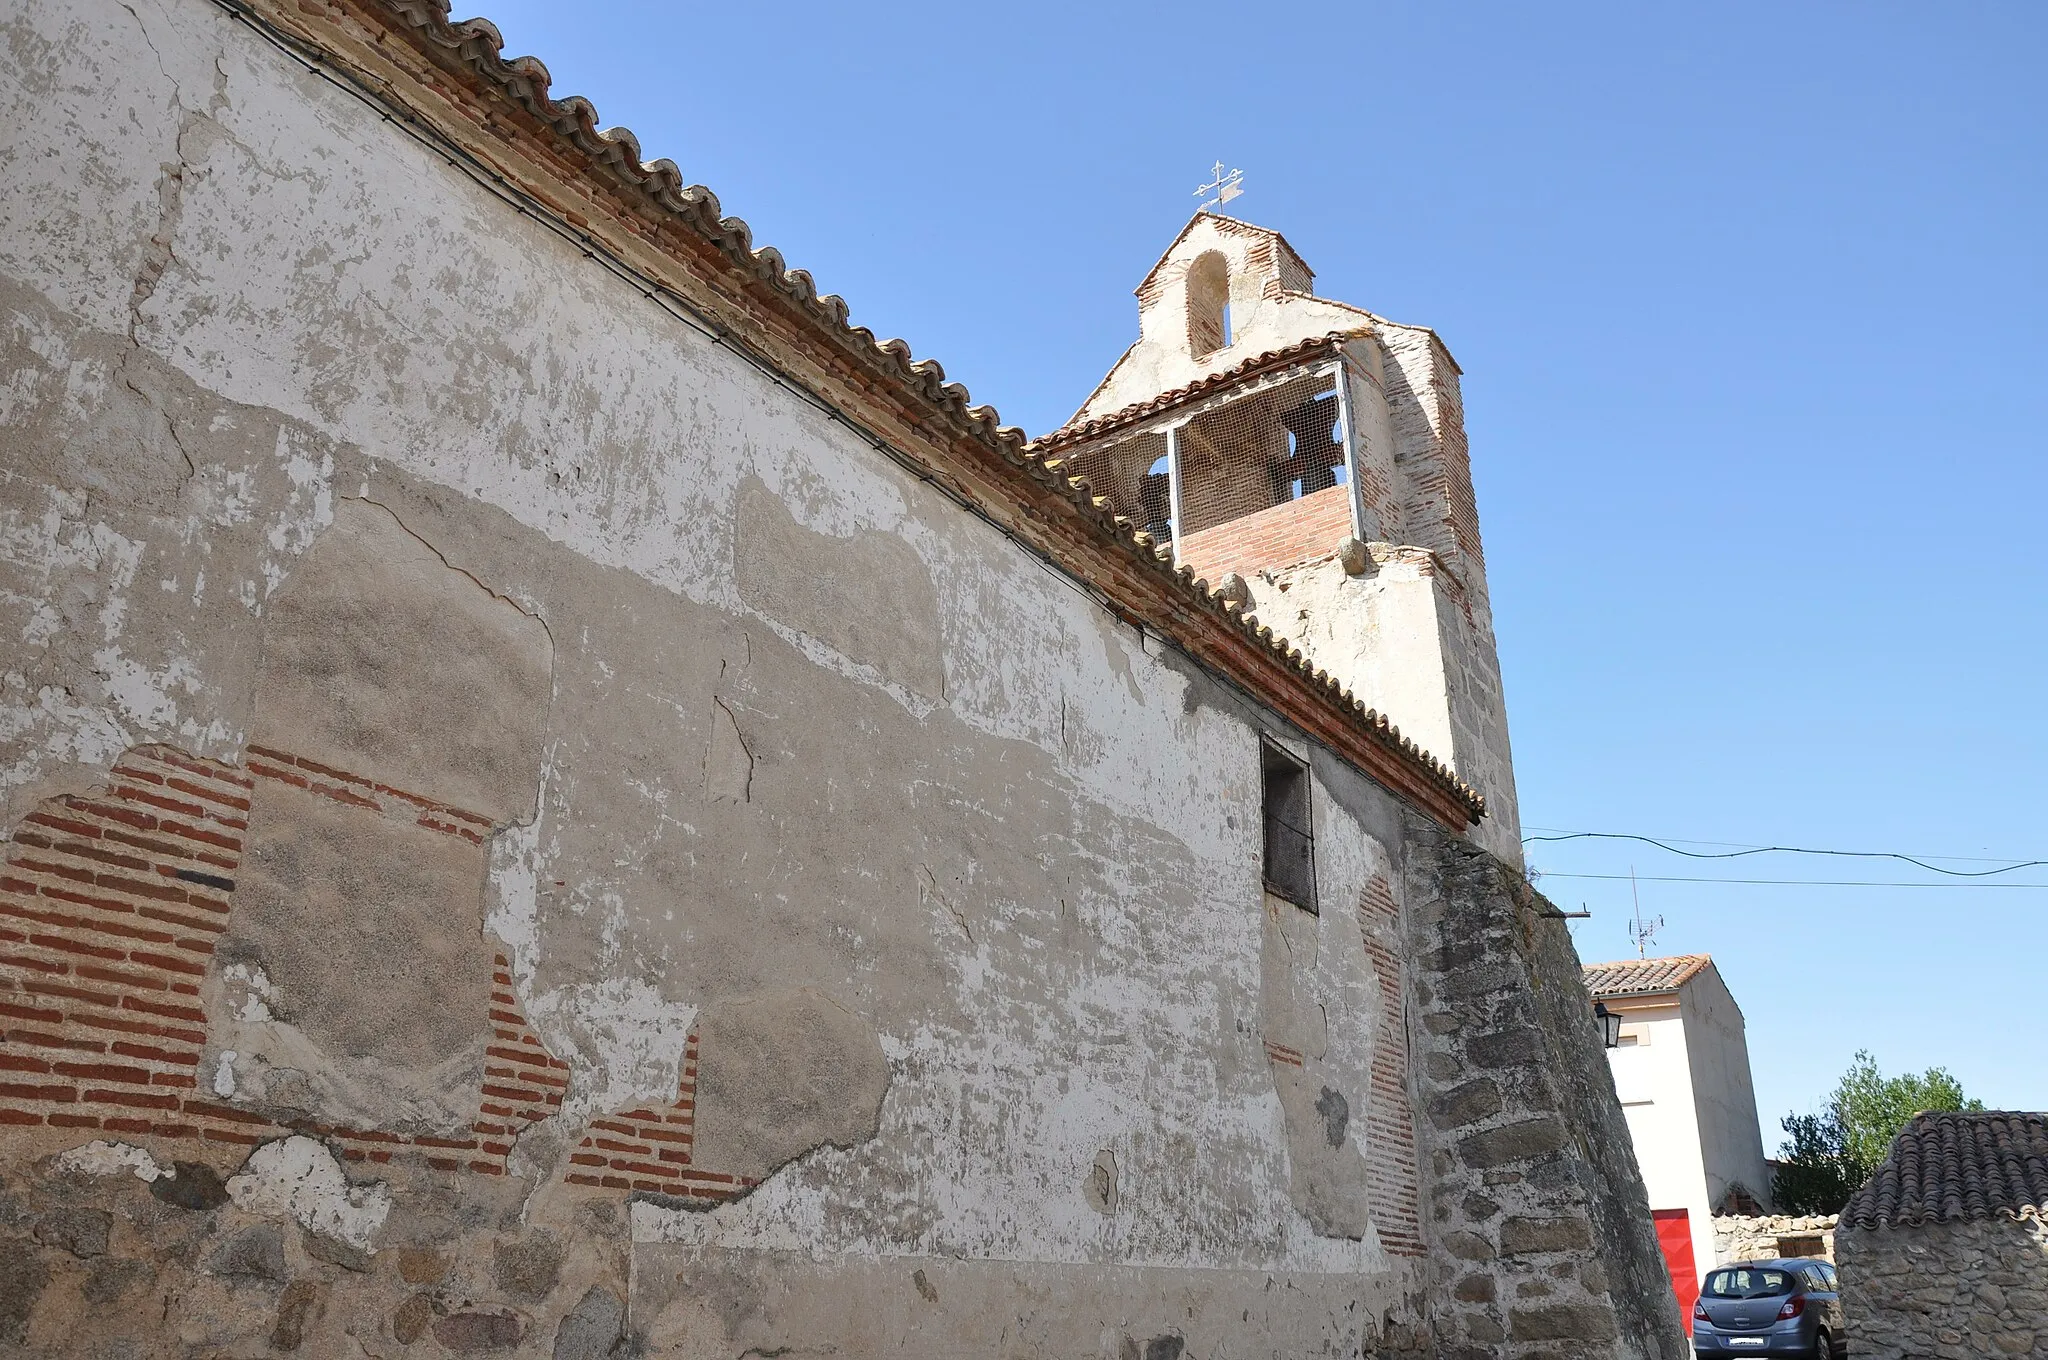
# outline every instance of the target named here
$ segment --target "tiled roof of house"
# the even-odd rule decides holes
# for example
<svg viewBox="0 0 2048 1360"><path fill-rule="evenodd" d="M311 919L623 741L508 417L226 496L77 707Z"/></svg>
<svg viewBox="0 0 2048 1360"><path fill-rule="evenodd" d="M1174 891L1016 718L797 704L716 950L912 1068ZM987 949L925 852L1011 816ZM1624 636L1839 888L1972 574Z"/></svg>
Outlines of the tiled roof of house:
<svg viewBox="0 0 2048 1360"><path fill-rule="evenodd" d="M626 128L600 129L597 111L586 98L553 98L549 70L535 57L504 58L502 35L487 19L450 20L449 0L342 0L319 11L384 29L384 34L350 58L329 52L299 28L307 21L282 5L261 21L292 53L327 70L347 71L365 53L396 60L384 37L400 37L440 70L425 91L440 100L449 75L490 108L490 136L543 152L539 163L566 164L593 190L592 205L615 193L627 206L626 228L668 251L686 237L711 248L734 273L717 286L737 286L757 308L780 310L833 355L832 369L847 384L900 397L908 417L940 443L972 445L969 475L945 475L945 488L1000 520L999 527L1039 556L1064 565L1109 599L1119 616L1151 627L1246 687L1343 756L1453 827L1476 822L1486 814L1484 797L1281 635L1163 554L1147 533L982 405L931 360L915 360L908 345L851 324L844 299L819 293L809 273L789 267L774 247L756 247L747 222L725 215L711 190L687 183L671 160L643 161L639 139ZM372 104L404 96L401 83L374 76L345 82ZM727 327L716 340L742 355L754 352L751 339ZM589 255L597 243L584 219L571 213ZM400 121L409 127L424 123L409 107Z"/></svg>
<svg viewBox="0 0 2048 1360"><path fill-rule="evenodd" d="M1924 1112L1915 1116L1897 1135L1880 1170L1855 1193L1842 1213L1842 1223L1868 1228L1995 1218L2048 1218L2048 1113L2006 1112Z"/></svg>
<svg viewBox="0 0 2048 1360"><path fill-rule="evenodd" d="M1583 969L1583 977L1590 993L1596 998L1615 997L1673 991L1712 963L1711 955L1697 954L1653 959L1628 960L1587 965Z"/></svg>

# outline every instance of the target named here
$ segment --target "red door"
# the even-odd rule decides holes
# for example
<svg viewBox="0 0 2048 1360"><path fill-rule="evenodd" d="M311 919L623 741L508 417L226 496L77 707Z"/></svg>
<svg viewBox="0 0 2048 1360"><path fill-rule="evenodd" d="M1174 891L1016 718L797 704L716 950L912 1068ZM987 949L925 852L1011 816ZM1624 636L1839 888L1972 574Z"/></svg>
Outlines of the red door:
<svg viewBox="0 0 2048 1360"><path fill-rule="evenodd" d="M1692 1313L1699 1294L1699 1287L1688 1210L1680 1209L1652 1211L1658 1242L1668 1265L1683 1326L1688 1337L1692 1330Z"/></svg>

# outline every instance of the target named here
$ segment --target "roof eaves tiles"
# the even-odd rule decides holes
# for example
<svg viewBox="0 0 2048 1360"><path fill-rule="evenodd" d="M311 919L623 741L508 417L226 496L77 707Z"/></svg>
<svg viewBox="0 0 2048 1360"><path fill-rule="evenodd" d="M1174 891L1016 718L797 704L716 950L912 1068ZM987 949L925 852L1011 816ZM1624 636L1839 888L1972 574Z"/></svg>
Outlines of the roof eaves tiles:
<svg viewBox="0 0 2048 1360"><path fill-rule="evenodd" d="M1584 965L1582 973L1589 992L1596 998L1647 995L1673 991L1696 976L1712 963L1711 955L1698 954L1652 959L1627 960Z"/></svg>
<svg viewBox="0 0 2048 1360"><path fill-rule="evenodd" d="M1100 417L1074 421L1043 437L1030 442L1026 448L1041 458L1164 413L1181 404L1196 400L1230 385L1281 368L1327 355L1334 356L1345 340L1372 332L1368 326L1355 329L1329 332L1250 357L1230 367Z"/></svg>
<svg viewBox="0 0 2048 1360"><path fill-rule="evenodd" d="M2048 1220L2048 1113L1999 1111L1995 1112L1925 1112L1915 1115L1895 1138L1883 1165L1851 1198L1841 1215L1841 1224L1864 1228L1895 1228L1974 1220Z"/></svg>
<svg viewBox="0 0 2048 1360"><path fill-rule="evenodd" d="M755 247L746 222L723 214L711 190L686 183L671 160L642 161L638 138L627 128L599 129L596 108L581 96L554 100L546 67L534 57L503 58L501 33L484 18L450 22L446 0L336 0L326 7L372 29L367 55L394 61L384 37L395 34L440 71L456 77L486 106L515 103L532 122L492 112L476 120L498 141L541 140L539 162L564 163L605 196L623 196L622 222L647 242L629 217L655 208L664 227L680 225L754 286L728 307L775 305L859 372L833 371L833 379L874 395L878 379L898 401L902 423L954 446L963 438L978 450L970 476L947 479L949 488L994 517L1009 516L1014 534L1098 590L1130 621L1154 628L1196 657L1218 668L1310 733L1452 828L1484 816L1485 798L1292 646L1182 569L1161 560L1157 545L1080 480L1063 474L988 405L974 405L963 385L948 381L936 360L916 360L907 344L850 324L844 299L819 294L809 273L788 267L774 247ZM325 50L302 16L320 9L262 0L259 8L279 29ZM366 74L365 82L411 108L394 81ZM1076 527L1092 541L1084 546L1055 538ZM661 232L652 243L675 257L673 238ZM430 92L452 106L448 90Z"/></svg>

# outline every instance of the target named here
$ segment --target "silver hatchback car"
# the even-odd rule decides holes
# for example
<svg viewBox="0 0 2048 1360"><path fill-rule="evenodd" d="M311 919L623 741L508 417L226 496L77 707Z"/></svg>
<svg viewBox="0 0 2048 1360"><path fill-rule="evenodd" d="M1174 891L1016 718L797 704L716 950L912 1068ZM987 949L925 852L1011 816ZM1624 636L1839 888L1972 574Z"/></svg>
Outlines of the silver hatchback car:
<svg viewBox="0 0 2048 1360"><path fill-rule="evenodd" d="M1749 1355L1831 1360L1846 1354L1840 1300L1834 1267L1828 1262L1810 1259L1781 1259L1731 1264L1709 1272L1693 1312L1693 1348L1696 1356L1716 1358Z"/></svg>

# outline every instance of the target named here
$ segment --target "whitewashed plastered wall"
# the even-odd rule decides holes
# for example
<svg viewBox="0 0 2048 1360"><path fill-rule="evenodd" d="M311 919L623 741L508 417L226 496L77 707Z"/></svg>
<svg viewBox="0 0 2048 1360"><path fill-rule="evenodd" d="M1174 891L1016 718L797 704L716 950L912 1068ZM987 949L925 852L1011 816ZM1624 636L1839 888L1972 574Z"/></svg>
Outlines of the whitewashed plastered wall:
<svg viewBox="0 0 2048 1360"><path fill-rule="evenodd" d="M1290 1199L1282 1115L1260 1049L1257 733L1244 709L725 351L707 344L201 2L42 0L14 12L0 256L17 375L1 398L12 454L0 475L1 623L19 643L0 704L0 777L10 821L39 797L89 784L125 747L154 740L232 762L241 756L266 605L347 497L383 502L460 568L544 622L555 642L555 686L536 817L493 845L489 930L511 946L522 1003L552 1047L573 1059L572 1114L673 1095L682 1040L705 997L699 959L721 928L701 901L679 912L640 868L722 853L734 789L703 774L718 723L762 723L766 696L828 695L825 721L925 732L972 756L965 784L942 791L952 825L1056 831L1087 863L1020 893L1041 843L982 846L1017 863L977 881L971 865L890 864L870 899L838 902L840 975L814 980L871 1003L894 1074L875 1141L794 1165L753 1197L706 1219L642 1210L648 1239L1014 1260L1131 1263L1385 1279L1391 1266L1374 1240L1317 1236ZM857 637L825 637L743 589L742 502L757 489L787 519L773 548L832 555L886 540L905 574L875 588L925 594L934 666L902 670ZM1372 978L1345 907L1392 854L1392 811L1318 803L1326 914L1311 925L1313 986L1335 1009L1330 1041L1352 1068L1369 1062ZM860 970L904 942L937 968L931 997L904 997ZM600 714L674 760L619 769L587 734ZM993 769L1025 755L1056 790L1026 817ZM1080 1188L1103 1150L1114 1152L1122 1191L1111 1215L1090 1207ZM768 806L778 739L755 731L761 764L740 808ZM657 636L631 654L614 604L629 597ZM724 704L713 691L748 665L780 670ZM674 672L635 665L661 645Z"/></svg>

